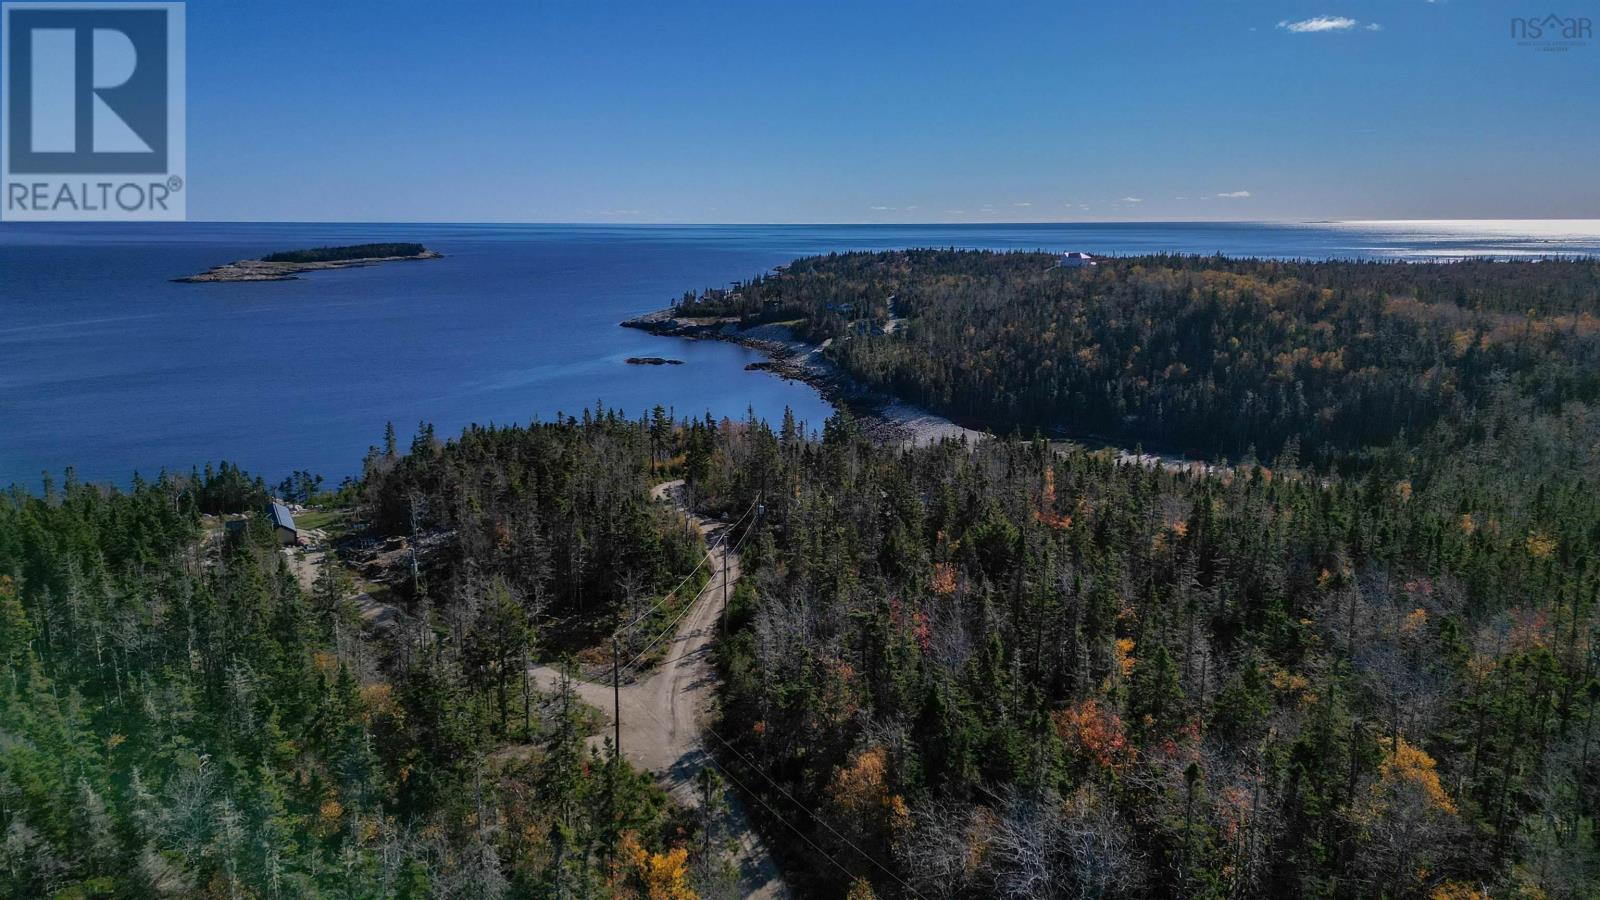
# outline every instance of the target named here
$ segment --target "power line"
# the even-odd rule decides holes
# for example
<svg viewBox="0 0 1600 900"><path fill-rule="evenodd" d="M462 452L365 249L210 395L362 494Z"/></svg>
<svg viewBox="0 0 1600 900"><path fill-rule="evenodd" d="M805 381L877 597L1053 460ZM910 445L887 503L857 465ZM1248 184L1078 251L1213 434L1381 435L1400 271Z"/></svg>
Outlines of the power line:
<svg viewBox="0 0 1600 900"><path fill-rule="evenodd" d="M759 794L753 791L717 760L714 755L708 753L706 758L748 795L752 797L811 847L847 876L854 876L851 871L817 844L798 826L786 818ZM822 817L814 818L840 841L876 867L912 895L919 898L923 896L888 867L844 836ZM713 729L703 729L798 808L803 810L807 808L735 747ZM711 586L709 581L665 629L637 656L622 668L631 668L651 650L667 634L674 633L678 625ZM748 510L719 537L724 549L724 582L727 578L726 565L729 553L736 553L754 529L749 529L737 540L732 548L727 548L726 535L756 509L760 501L759 495ZM673 729L646 705L641 705L640 710L666 732ZM712 556L709 548L702 564Z"/></svg>
<svg viewBox="0 0 1600 900"><path fill-rule="evenodd" d="M819 846L796 825L786 818L760 795L749 788L711 754L707 754L707 759L728 777L748 795L754 798L776 818L783 822L817 852L849 876L855 874ZM923 896L888 867L840 833L820 815L814 818L843 843L887 875L915 897ZM757 766L746 756L714 730L706 727L704 730L747 765L754 772L797 807L804 810L805 806ZM665 730L671 727L646 706L641 706L640 710Z"/></svg>
<svg viewBox="0 0 1600 900"><path fill-rule="evenodd" d="M823 850L796 826L785 818L759 795L751 791L709 753L708 758L742 789L798 834L809 845L848 875L854 874ZM896 882L913 896L921 899L922 895L897 875L894 871L844 836L820 815L814 818L839 840ZM804 810L806 807L746 756L714 730L707 727L704 731L708 733L798 808ZM703 588L662 636L670 632L704 594ZM644 704L639 709L664 729L671 730L669 726ZM724 549L724 560L728 552L737 552L751 532L747 531L735 544L731 551ZM644 652L648 652L661 637L659 635ZM628 664L633 665L644 653Z"/></svg>
<svg viewBox="0 0 1600 900"><path fill-rule="evenodd" d="M631 668L642 659L665 637L669 634L675 633L677 626L712 585L713 581L708 581L672 622L659 634L637 655L626 665L621 668L626 669ZM751 532L747 530L739 539L730 551L726 546L725 536L721 541L724 546L724 562L726 566L727 553L732 552L737 552ZM724 584L726 584L726 574L724 574Z"/></svg>
<svg viewBox="0 0 1600 900"><path fill-rule="evenodd" d="M841 834L821 816L816 816L814 820L821 824L838 839L891 878L912 895L921 898L921 894L899 877L896 873ZM756 765L746 756L713 729L708 728L704 730L713 736L726 748L735 755L764 780L802 810L807 808ZM771 807L762 800L763 806Z"/></svg>
<svg viewBox="0 0 1600 900"><path fill-rule="evenodd" d="M629 622L619 627L613 634L614 637L637 625L650 615L657 611L666 601L681 589L710 558L709 548L696 565L672 590L667 592L651 607ZM746 518L757 507L759 499L728 528L733 529Z"/></svg>
<svg viewBox="0 0 1600 900"><path fill-rule="evenodd" d="M614 632L614 637L637 625L660 608L666 601L680 590L710 558L710 548L690 571L685 575L675 587L664 594L656 603L629 622L621 626ZM744 518L743 514L738 521L742 522Z"/></svg>
<svg viewBox="0 0 1600 900"><path fill-rule="evenodd" d="M762 794L758 794L751 790L748 785L739 779L738 775L734 775L722 762L718 762L716 757L708 753L706 755L706 761L715 766L719 772L721 772L741 790L760 804L777 820L785 825L789 826L789 830L794 832L801 839L826 860L831 863L848 878L854 878L854 874L845 863L839 862L820 846L797 825L784 818L784 814L773 808L773 804L766 802L766 798L763 798ZM648 706L643 706L643 712L664 729L669 726L653 713L652 714ZM923 896L912 890L912 894L917 894L919 898ZM909 885L906 890L910 890Z"/></svg>

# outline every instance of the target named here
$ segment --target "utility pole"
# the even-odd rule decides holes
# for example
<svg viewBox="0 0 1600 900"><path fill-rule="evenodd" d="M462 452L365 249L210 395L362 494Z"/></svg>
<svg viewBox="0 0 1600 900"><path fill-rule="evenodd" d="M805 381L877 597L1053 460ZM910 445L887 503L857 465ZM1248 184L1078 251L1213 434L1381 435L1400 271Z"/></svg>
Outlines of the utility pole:
<svg viewBox="0 0 1600 900"><path fill-rule="evenodd" d="M619 645L617 634L612 635L613 664L614 739L612 760L607 775L607 803L608 831L616 826L619 820L617 796L621 762L620 729L620 690ZM613 831L608 837L605 854L608 866L614 864L615 856L616 836Z"/></svg>
<svg viewBox="0 0 1600 900"><path fill-rule="evenodd" d="M614 758L620 759L621 750L620 739L620 688L619 647L617 638L614 634L612 639L613 649L614 738Z"/></svg>

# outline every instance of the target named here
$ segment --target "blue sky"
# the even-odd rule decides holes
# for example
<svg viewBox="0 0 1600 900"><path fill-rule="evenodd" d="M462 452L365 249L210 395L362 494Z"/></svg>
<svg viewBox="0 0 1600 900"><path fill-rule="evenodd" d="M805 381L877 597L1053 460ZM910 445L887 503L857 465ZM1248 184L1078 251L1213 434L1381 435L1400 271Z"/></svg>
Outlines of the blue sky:
<svg viewBox="0 0 1600 900"><path fill-rule="evenodd" d="M633 222L928 222L1391 218L1600 218L1600 41L1559 53L1518 46L1508 27L1520 4L1465 0L1357 2L939 2L873 3L335 2L191 0L188 5L190 218L234 220ZM1600 18L1600 3L1556 0L1556 12Z"/></svg>

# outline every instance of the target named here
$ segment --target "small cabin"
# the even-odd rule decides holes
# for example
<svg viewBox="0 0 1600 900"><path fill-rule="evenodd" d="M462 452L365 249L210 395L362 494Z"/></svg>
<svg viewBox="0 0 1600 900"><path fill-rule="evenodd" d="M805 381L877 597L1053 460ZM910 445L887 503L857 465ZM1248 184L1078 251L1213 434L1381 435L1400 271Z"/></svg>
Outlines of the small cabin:
<svg viewBox="0 0 1600 900"><path fill-rule="evenodd" d="M286 546L298 545L299 537L292 515L286 506L281 503L275 501L270 504L268 514L274 533L280 543Z"/></svg>
<svg viewBox="0 0 1600 900"><path fill-rule="evenodd" d="M1059 257L1058 266L1066 268L1092 267L1097 265L1097 261L1088 253L1073 251L1064 253Z"/></svg>

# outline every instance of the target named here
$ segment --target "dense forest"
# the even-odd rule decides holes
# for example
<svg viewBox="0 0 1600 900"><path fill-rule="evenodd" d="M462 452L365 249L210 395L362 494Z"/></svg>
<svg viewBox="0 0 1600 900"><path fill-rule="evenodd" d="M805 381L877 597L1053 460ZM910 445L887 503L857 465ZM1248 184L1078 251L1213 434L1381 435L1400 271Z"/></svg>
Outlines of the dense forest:
<svg viewBox="0 0 1600 900"><path fill-rule="evenodd" d="M807 257L743 285L684 297L680 315L740 315L749 323L790 321L813 342L833 338L828 355L857 380L966 423L1001 434L1094 437L1210 458L1273 460L1291 442L1302 460L1345 463L1405 435L1417 436L1441 421L1469 432L1474 416L1501 379L1509 378L1548 412L1569 401L1592 402L1600 386L1600 261L1466 262L1436 266L1377 262L1291 262L1180 256L1106 258L1093 268L1057 268L1050 254L922 250Z"/></svg>
<svg viewBox="0 0 1600 900"><path fill-rule="evenodd" d="M417 243L373 243L343 246L332 246L308 249L275 252L261 258L263 262L298 263L329 262L390 257L416 256L426 252L426 247Z"/></svg>
<svg viewBox="0 0 1600 900"><path fill-rule="evenodd" d="M406 612L388 635L366 634L346 601L349 573L330 562L308 588L297 580L260 514L240 533L225 531L214 515L259 510L266 488L234 466L112 490L68 480L33 497L14 487L0 504L0 766L0 897L353 897L649 896L727 882L720 849L696 838L714 823L685 815L643 774L584 744L597 723L568 689L539 693L521 674L550 624L571 601L615 610L631 590L648 592L692 552L680 522L648 504L651 437L647 426L585 416L585 421L468 434L445 446L424 427L403 456L390 439L369 456L356 510L384 535L389 516L404 515L393 530L436 544L434 558L414 582L398 585L391 600ZM592 557L577 561L543 550L572 536Z"/></svg>
<svg viewBox="0 0 1600 900"><path fill-rule="evenodd" d="M884 896L966 897L1195 896L1594 896L1600 887L1594 817L1600 789L1595 728L1600 459L1600 432L1593 417L1546 419L1506 392L1494 399L1495 434L1469 453L1393 452L1358 479L1328 479L1293 462L1214 475L1116 463L1112 455L1054 451L1042 440L897 451L871 445L840 422L817 444L754 428L730 430L719 444L733 477L706 483L707 497L733 507L760 496L766 512L745 554L749 577L730 616L736 635L724 648L725 738L789 817L810 809L804 865L821 897L864 877Z"/></svg>
<svg viewBox="0 0 1600 900"><path fill-rule="evenodd" d="M600 409L525 428L471 428L445 441L424 423L405 447L392 429L367 454L360 477L331 491L302 471L275 486L227 464L116 490L73 481L0 498L0 893L7 896L416 897L734 897L716 806L684 807L609 752L597 710L529 683L529 664L564 660L576 678L603 667L618 623L649 623L618 638L630 656L683 611L704 543L650 488L679 477L700 513L729 522L742 570L715 647L722 696L707 741L801 897L1592 897L1600 894L1600 416L1594 406L1597 269L1593 262L1405 266L1149 257L1061 271L1044 255L922 251L805 259L746 286L685 297L682 312L788 323L861 380L1020 437L905 448L875 444L843 413L810 434L801 423L620 416ZM333 552L307 582L260 513L270 494L346 516ZM1243 461L1206 467L1129 459L1044 439L1065 431L1199 449ZM385 629L362 619L350 601L355 592L394 613ZM369 557L393 562L381 585L364 574Z"/></svg>

